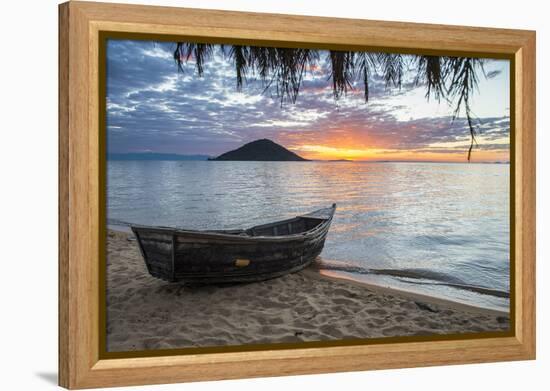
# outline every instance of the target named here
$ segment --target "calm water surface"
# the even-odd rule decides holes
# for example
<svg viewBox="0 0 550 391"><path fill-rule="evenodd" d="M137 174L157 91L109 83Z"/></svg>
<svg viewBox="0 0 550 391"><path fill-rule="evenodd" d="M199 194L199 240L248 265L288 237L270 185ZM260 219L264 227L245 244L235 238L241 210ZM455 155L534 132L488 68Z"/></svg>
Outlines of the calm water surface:
<svg viewBox="0 0 550 391"><path fill-rule="evenodd" d="M107 180L107 217L110 224L123 222L200 229L244 228L278 219L290 217L337 203L337 211L319 263L322 272L450 299L470 304L508 311L509 273L509 165L503 164L369 163L347 162L251 162L165 161L109 161Z"/></svg>

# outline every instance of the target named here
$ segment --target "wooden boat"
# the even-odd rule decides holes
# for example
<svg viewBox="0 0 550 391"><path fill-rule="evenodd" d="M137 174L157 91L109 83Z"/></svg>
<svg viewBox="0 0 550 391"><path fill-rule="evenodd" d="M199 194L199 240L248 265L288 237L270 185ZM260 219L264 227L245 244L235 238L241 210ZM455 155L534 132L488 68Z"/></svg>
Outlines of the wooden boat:
<svg viewBox="0 0 550 391"><path fill-rule="evenodd" d="M259 281L298 271L309 265L321 253L336 207L334 203L331 207L314 211L294 218L256 226L243 230L229 230L201 231L132 225L131 229L136 237L148 270L152 276L172 282L177 281L200 284Z"/></svg>

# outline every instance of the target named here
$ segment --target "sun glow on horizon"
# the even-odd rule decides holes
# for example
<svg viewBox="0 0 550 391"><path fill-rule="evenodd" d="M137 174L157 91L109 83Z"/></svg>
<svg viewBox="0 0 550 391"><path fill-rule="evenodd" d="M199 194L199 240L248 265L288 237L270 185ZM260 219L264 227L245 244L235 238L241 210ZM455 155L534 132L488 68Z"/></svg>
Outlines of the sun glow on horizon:
<svg viewBox="0 0 550 391"><path fill-rule="evenodd" d="M441 152L441 145L432 147L434 151L430 151L430 147L420 150L406 150L362 147L362 148L335 147L323 145L314 145L308 144L295 146L288 148L303 157L312 160L344 160L367 161L427 161L450 162L462 162L467 161L467 148L463 142L461 143L456 143L456 146L465 146L453 152ZM471 162L509 161L509 150L481 150L477 149L472 155Z"/></svg>
<svg viewBox="0 0 550 391"><path fill-rule="evenodd" d="M403 69L401 89L388 88L383 78L376 72L369 76L369 103L365 102L362 79L353 80L352 88L336 100L330 83L331 61L330 52L319 52L320 60L307 64L304 78L300 84L299 97L294 101L281 100L275 83L269 83L268 89L259 76L251 74L241 90L235 88L235 67L222 50L213 50L200 78L196 72L196 58L193 54L183 65L185 72L176 72L173 62L173 43L130 40L108 40L106 84L107 148L109 152L131 152L148 150L152 152L216 156L255 140L267 138L307 159L315 160L467 162L471 138L464 110L455 113L455 102L426 98L426 84L416 82L418 69L408 65ZM470 103L476 129L476 142L471 155L471 162L510 161L510 60L487 59L484 66L486 77L479 73L479 83Z"/></svg>
<svg viewBox="0 0 550 391"><path fill-rule="evenodd" d="M366 148L354 148L334 147L322 145L302 145L291 149L310 159L327 159L325 160L336 159L363 160L385 151L387 151L382 149Z"/></svg>

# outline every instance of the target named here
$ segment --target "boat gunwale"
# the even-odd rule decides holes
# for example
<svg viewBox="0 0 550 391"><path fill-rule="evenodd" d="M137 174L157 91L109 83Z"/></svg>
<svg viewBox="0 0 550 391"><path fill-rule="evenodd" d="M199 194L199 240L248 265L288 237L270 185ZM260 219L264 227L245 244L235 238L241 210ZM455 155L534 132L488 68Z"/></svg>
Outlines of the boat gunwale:
<svg viewBox="0 0 550 391"><path fill-rule="evenodd" d="M319 218L319 220L325 220L311 229L300 233L288 235L277 235L269 236L265 235L253 236L222 233L214 231L210 231L188 230L175 228L137 225L131 225L130 227L133 233L140 239L138 235L136 235L135 228L145 231L190 237L194 237L206 239L217 239L226 241L247 242L278 242L302 240L313 237L325 228L329 226L333 218L336 208L335 204L328 208L322 208L308 214L327 209L332 209L329 217L325 219ZM232 231L246 233L246 231L254 228L274 225L298 218L315 218L305 215L300 215L290 219L281 220L277 222L264 224L241 230L227 230Z"/></svg>

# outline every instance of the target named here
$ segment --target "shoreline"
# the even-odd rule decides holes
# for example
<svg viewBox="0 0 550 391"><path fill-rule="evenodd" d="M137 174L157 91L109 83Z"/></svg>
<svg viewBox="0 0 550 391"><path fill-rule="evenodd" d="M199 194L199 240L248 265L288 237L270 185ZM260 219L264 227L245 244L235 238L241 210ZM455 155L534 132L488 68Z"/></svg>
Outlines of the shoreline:
<svg viewBox="0 0 550 391"><path fill-rule="evenodd" d="M485 314L493 316L509 316L509 312L467 304L452 300L409 291L405 290L357 280L343 276L327 275L322 273L323 269L316 269L314 265L303 270L304 273L309 273L312 278L322 278L330 280L340 280L384 294L389 294L404 297L409 299L422 301L431 304L445 306L461 311L466 311L474 313Z"/></svg>
<svg viewBox="0 0 550 391"><path fill-rule="evenodd" d="M366 282L333 273L330 275L323 273L324 269L320 269L314 263L300 272L307 273L314 278L325 278L331 280L344 281L385 294L394 294L414 300L419 300L427 302L431 304L447 306L455 309L497 316L509 316L509 312L485 307L468 304L446 298L419 293L393 287L386 286L370 282ZM114 231L126 234L132 234L130 227L121 225L111 224L107 226L107 231Z"/></svg>
<svg viewBox="0 0 550 391"><path fill-rule="evenodd" d="M126 232L107 230L107 314L107 351L126 351L236 345L378 338L402 336L462 334L510 330L510 321L508 315L487 310L391 289L323 275L311 268L273 279L254 283L210 286L190 286L162 281L149 275L135 240Z"/></svg>

